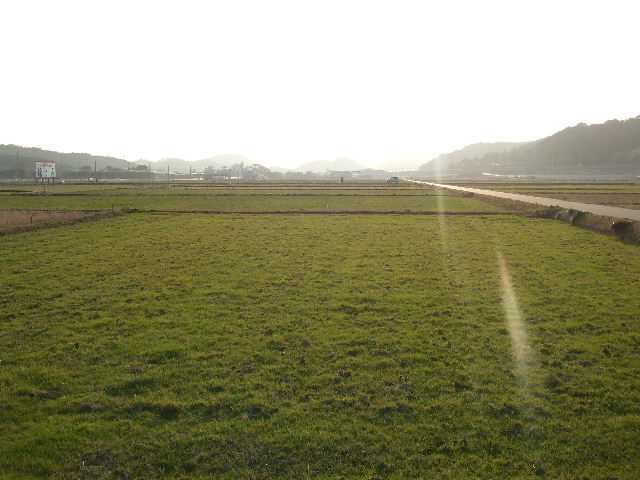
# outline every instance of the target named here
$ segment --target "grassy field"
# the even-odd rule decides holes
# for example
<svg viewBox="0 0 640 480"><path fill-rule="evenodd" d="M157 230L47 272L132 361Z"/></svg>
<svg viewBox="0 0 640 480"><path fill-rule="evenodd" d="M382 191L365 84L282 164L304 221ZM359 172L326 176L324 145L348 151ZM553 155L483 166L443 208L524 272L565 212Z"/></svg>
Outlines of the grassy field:
<svg viewBox="0 0 640 480"><path fill-rule="evenodd" d="M481 479L499 478L634 479L640 468L640 323L640 256L636 247L555 221L501 216L422 217L387 215L218 215L142 213L0 238L0 478L422 478Z"/></svg>
<svg viewBox="0 0 640 480"><path fill-rule="evenodd" d="M119 195L163 195L167 194L204 195L214 196L219 195L424 195L435 194L436 191L409 184L400 184L390 185L380 181L372 183L323 184L305 183L240 183L232 184L196 183L178 184L156 183L109 183L87 184L58 184L45 186L30 184L8 184L0 185L0 196L4 194L40 194L44 193L57 194Z"/></svg>
<svg viewBox="0 0 640 480"><path fill-rule="evenodd" d="M607 205L626 208L640 209L640 182L627 181L629 182L611 183L598 182L594 183L579 182L565 183L553 182L549 183L537 182L533 183L517 182L482 182L464 183L464 185L479 188L483 188L500 191L552 198L571 201Z"/></svg>
<svg viewBox="0 0 640 480"><path fill-rule="evenodd" d="M106 185L104 190L94 186L89 190L86 185L58 185L47 194L25 194L32 192L25 190L17 192L7 187L0 195L0 209L82 210L87 209L101 210L120 209L191 211L340 211L411 211L496 212L498 208L474 199L456 197L432 189L415 186L386 186L382 183L362 187L346 186L319 187L286 186L266 186L259 189L252 185L238 186L169 187L165 185Z"/></svg>

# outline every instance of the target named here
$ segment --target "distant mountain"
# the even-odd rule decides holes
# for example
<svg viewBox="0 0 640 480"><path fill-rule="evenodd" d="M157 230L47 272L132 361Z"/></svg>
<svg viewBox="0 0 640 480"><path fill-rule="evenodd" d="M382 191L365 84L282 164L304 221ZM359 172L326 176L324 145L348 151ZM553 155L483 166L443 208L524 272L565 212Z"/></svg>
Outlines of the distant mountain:
<svg viewBox="0 0 640 480"><path fill-rule="evenodd" d="M445 172L458 164L463 160L480 158L490 153L499 153L509 151L526 143L521 142L493 142L491 143L479 143L468 145L461 149L451 152L443 154L436 158L422 165L419 169L424 172L434 173Z"/></svg>
<svg viewBox="0 0 640 480"><path fill-rule="evenodd" d="M283 167L277 166L269 166L268 168L273 172L285 173L291 171L291 169Z"/></svg>
<svg viewBox="0 0 640 480"><path fill-rule="evenodd" d="M231 166L237 164L243 163L246 165L254 163L252 160L245 156L237 154L223 154L197 161L201 163L212 166Z"/></svg>
<svg viewBox="0 0 640 480"><path fill-rule="evenodd" d="M295 170L305 172L323 172L327 170L338 171L353 171L362 170L363 168L358 162L350 158L342 157L332 161L323 160L310 162L298 166Z"/></svg>
<svg viewBox="0 0 640 480"><path fill-rule="evenodd" d="M391 157L377 162L372 165L373 168L380 169L385 169L389 171L403 171L418 170L422 164L423 165L431 161L434 157L434 155L421 154L419 155L405 156Z"/></svg>
<svg viewBox="0 0 640 480"><path fill-rule="evenodd" d="M195 171L201 172L207 167L217 167L230 166L242 163L249 165L253 163L248 157L236 154L225 154L194 161L189 161L177 158L165 158L154 162L152 161L140 160L134 163L145 165L151 165L152 170L160 170L165 171L168 165L172 172L187 173L191 168Z"/></svg>

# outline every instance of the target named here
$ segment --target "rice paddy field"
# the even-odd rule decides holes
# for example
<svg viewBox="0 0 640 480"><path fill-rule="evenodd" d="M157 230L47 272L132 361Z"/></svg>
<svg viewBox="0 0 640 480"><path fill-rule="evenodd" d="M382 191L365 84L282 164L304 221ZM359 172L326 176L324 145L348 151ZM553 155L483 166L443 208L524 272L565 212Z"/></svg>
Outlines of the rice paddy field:
<svg viewBox="0 0 640 480"><path fill-rule="evenodd" d="M81 195L0 195L1 209L60 209L58 202L109 207L113 197L125 197L140 212L0 236L0 478L109 479L147 478L302 479L509 478L636 479L640 468L640 263L639 247L556 221L513 216L471 199L445 196L421 187L385 187L380 195L364 194L358 187L295 186L313 195L278 195L280 186L270 186L269 195L255 196L236 191L231 195L138 193L86 191ZM309 199L347 202L321 214L270 214L275 209L321 208L305 203ZM400 208L436 210L442 214L404 215L392 212ZM199 209L230 211L217 215L158 210ZM236 213L250 206L261 213Z"/></svg>
<svg viewBox="0 0 640 480"><path fill-rule="evenodd" d="M458 212L495 212L498 208L476 200L454 196L417 186L387 186L383 183L366 185L283 185L217 185L187 186L162 184L98 185L71 185L6 187L0 194L0 210L19 209L58 210L91 210L134 209L148 211L219 211L225 212L260 211L387 211L437 212L443 210Z"/></svg>

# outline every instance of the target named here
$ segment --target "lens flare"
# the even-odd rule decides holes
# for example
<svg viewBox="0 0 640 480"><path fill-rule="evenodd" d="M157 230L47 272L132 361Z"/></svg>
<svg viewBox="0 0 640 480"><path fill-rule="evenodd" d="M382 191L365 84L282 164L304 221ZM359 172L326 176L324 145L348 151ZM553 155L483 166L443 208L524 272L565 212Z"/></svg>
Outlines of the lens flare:
<svg viewBox="0 0 640 480"><path fill-rule="evenodd" d="M502 253L498 251L497 257L500 273L502 289L502 301L512 348L512 354L514 359L517 376L524 387L528 384L529 372L532 361L532 355L528 340L525 321L520 309L516 294L513 286L509 270Z"/></svg>
<svg viewBox="0 0 640 480"><path fill-rule="evenodd" d="M443 252L446 252L448 248L448 242L446 228L445 207L444 196L442 195L443 191L442 189L436 189L436 198L438 213L438 219L440 234L441 247ZM440 162L436 161L435 168L435 173L438 184L442 179L442 174Z"/></svg>

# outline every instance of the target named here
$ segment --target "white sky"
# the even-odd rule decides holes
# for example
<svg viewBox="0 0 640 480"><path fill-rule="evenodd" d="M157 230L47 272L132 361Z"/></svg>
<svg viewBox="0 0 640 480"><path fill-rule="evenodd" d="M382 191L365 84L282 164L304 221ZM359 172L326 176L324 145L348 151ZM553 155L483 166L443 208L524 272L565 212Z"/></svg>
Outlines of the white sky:
<svg viewBox="0 0 640 480"><path fill-rule="evenodd" d="M368 166L388 158L439 154L474 142L533 140L579 122L600 123L609 119L634 117L640 114L640 2L634 1L401 1L306 1L302 0L222 1L45 1L3 0L0 4L0 65L0 142L49 149L111 155L131 160L176 157L192 160L225 153L241 153L264 165L294 166L309 161L349 156Z"/></svg>

